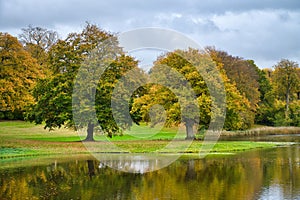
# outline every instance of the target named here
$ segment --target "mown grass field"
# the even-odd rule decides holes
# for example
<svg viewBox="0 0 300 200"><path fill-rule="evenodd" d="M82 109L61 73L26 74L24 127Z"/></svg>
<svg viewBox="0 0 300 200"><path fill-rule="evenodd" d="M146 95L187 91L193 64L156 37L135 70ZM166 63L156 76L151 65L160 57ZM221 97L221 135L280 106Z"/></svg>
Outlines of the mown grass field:
<svg viewBox="0 0 300 200"><path fill-rule="evenodd" d="M138 153L158 152L161 153L179 153L194 154L199 152L203 144L203 141L194 141L187 146L187 142L183 140L185 136L184 133L176 135L176 140L172 140L176 134L176 130L169 128L165 128L161 130L155 130L144 127L133 127L129 132L125 132L123 136L117 136L110 139L103 135L96 133L95 138L97 142L82 143L81 140L85 137L84 132L81 134L71 130L62 128L53 131L45 130L42 125L35 125L27 122L19 121L2 121L0 124L0 159L16 157L52 155L89 154L91 151L99 153L120 152L129 153L127 152ZM216 154L228 154L258 148L270 148L280 144L279 143L267 142L237 141L219 141L210 152ZM174 144L172 148L164 148L171 142Z"/></svg>

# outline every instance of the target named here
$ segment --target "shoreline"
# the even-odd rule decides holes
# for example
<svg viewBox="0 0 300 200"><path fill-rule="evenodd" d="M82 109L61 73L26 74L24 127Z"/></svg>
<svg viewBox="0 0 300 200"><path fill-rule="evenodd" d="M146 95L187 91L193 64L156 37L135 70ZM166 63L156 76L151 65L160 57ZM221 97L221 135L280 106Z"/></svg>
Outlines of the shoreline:
<svg viewBox="0 0 300 200"><path fill-rule="evenodd" d="M36 146L32 148L24 147L20 147L20 145L3 147L0 147L0 162L5 162L6 160L28 158L34 158L54 156L74 156L78 155L83 156L91 156L94 154L113 154L126 155L130 154L135 155L152 155L165 155L180 154L186 156L195 156L193 155L198 154L203 146L201 141L194 141L190 146L185 149L181 148L182 141L175 141L178 145L178 149L173 149L165 151L151 150L157 149L168 144L168 141L152 141L144 142L142 148L136 140L135 142L129 141L124 142L116 142L116 145L124 151L116 151L114 146L112 148L110 143L97 142L92 144L99 144L104 145L99 148L96 148L90 151L85 146L80 143L75 144L75 143L70 144L69 142L61 142L61 146L68 145L70 146L66 148L62 147L58 149L55 145L53 146L47 142L41 142L40 145ZM294 145L296 143L288 142L266 142L244 141L218 141L215 145L213 149L202 151L206 156L217 155L224 156L229 155L233 155L242 152L258 149L276 148L277 147ZM43 143L47 144L47 147L43 147Z"/></svg>
<svg viewBox="0 0 300 200"><path fill-rule="evenodd" d="M234 136L232 137L238 136L242 136L240 137L247 136L258 136L277 135L285 135L300 134L300 127L272 127L262 126L264 127L259 127L246 130L236 131L222 131L221 136L224 137L229 137Z"/></svg>

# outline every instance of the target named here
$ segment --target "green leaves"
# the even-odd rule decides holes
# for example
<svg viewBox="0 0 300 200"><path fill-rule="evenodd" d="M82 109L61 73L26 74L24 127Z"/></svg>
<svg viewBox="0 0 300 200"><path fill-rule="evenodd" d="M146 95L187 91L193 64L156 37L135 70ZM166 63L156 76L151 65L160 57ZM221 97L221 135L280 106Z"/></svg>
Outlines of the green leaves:
<svg viewBox="0 0 300 200"><path fill-rule="evenodd" d="M284 59L282 59L278 64L274 66L274 71L272 75L272 82L274 89L274 94L276 95L277 99L285 102L284 118L282 112L279 112L275 117L275 125L294 125L298 126L298 113L293 110L298 107L297 106L290 108L290 104L294 101L299 101L297 95L300 90L300 79L299 66L296 62Z"/></svg>
<svg viewBox="0 0 300 200"><path fill-rule="evenodd" d="M286 98L289 98L290 100L295 99L294 94L300 90L300 76L298 70L299 70L299 66L296 62L288 60L282 59L278 64L274 66L274 71L272 79L273 79L273 84L275 88L275 91L278 97L278 98L286 100Z"/></svg>
<svg viewBox="0 0 300 200"><path fill-rule="evenodd" d="M129 128L133 122L151 122L153 126L164 121L167 126L179 125L182 119L186 124L199 123L206 128L213 122L226 113L224 128L228 130L246 129L251 127L254 122L269 125L292 125L299 126L299 117L300 72L298 64L288 60L282 60L274 67L274 71L260 70L252 60L247 60L230 55L226 52L208 48L202 51L196 49L178 50L166 54L158 58L148 76L155 82L149 84L145 73L138 69L138 62L131 57L125 55L118 43L117 38L110 33L99 29L96 25L87 24L81 33L70 33L65 40L58 40L55 32L48 31L37 27L28 27L20 37L24 46L15 38L8 34L0 33L0 118L23 118L22 113L29 107L26 115L27 119L39 123L46 122L46 127L50 129L63 126L74 126L74 119L81 121L77 125L82 127L99 123L103 131L111 135L121 133L123 129ZM226 105L222 106L222 100L226 98ZM130 72L134 76L126 76ZM74 118L73 111L78 114Z"/></svg>
<svg viewBox="0 0 300 200"><path fill-rule="evenodd" d="M190 100L182 101L179 100L180 96L184 96L188 93L186 85L190 84L195 96L196 104L200 108L196 109L187 109L186 116L195 116L200 115L199 119L193 119L200 123L201 127L208 127L213 120L216 120L226 112L226 117L224 127L227 130L241 130L246 129L252 126L254 121L253 107L249 99L238 88L236 83L228 78L226 69L223 68L223 57L218 57L217 51L211 51L209 55L205 52L193 49L186 50L188 51L177 50L160 57L156 62L150 73L157 80L163 80L168 81L172 84L155 84L149 85L146 93L133 101L132 113L140 112L143 120L149 123L149 111L152 106L156 104L160 104L165 108L167 117L166 122L167 127L180 123L182 112L182 108L189 105L185 104ZM220 99L216 94L222 95L222 89L226 95L226 110L220 106L222 103ZM172 75L171 70L175 70L184 77L179 79L179 76ZM196 115L192 113L196 110L200 110ZM252 90L258 90L256 87Z"/></svg>
<svg viewBox="0 0 300 200"><path fill-rule="evenodd" d="M49 54L48 61L54 74L41 81L34 91L35 98L37 102L28 113L28 119L37 123L42 123L44 120L46 123L45 127L52 129L52 128L64 126L70 126L74 125L72 111L72 97L74 85L74 80L80 67L90 63L84 63L85 60L102 41L112 36L94 25L87 24L84 30L80 33L72 33L64 40L60 40L52 46L48 53ZM81 82L81 84L87 84L88 82L87 89L97 85L98 80L85 79L97 72L87 72L87 73L83 75L81 80L86 80L85 82ZM80 111L83 115L86 114L86 120L84 120L82 126L87 126L90 119L88 115L91 109L95 109L87 105ZM78 104L88 102L85 95ZM117 44L115 41L112 45L114 48ZM114 51L115 49L110 50Z"/></svg>
<svg viewBox="0 0 300 200"><path fill-rule="evenodd" d="M59 40L49 51L49 64L52 68L53 74L46 79L41 80L34 91L34 95L37 102L28 113L28 119L37 123L41 123L45 120L45 127L50 129L63 126L78 126L75 128L92 127L99 123L103 131L111 136L120 132L122 127L118 126L115 122L111 107L112 94L116 84L121 77L127 72L134 68L137 68L137 61L130 57L123 54L118 44L116 37L100 29L94 25L87 24L84 30L80 33L72 33L64 40ZM128 127L131 122L131 117L124 117L122 123L123 127Z"/></svg>

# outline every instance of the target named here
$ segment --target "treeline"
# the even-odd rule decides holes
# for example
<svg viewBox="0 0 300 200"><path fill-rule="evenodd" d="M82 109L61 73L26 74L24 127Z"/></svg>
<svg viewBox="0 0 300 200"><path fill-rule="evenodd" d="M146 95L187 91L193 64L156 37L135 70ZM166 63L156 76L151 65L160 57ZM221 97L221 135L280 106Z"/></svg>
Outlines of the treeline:
<svg viewBox="0 0 300 200"><path fill-rule="evenodd" d="M58 34L54 31L32 26L22 29L22 33L16 38L7 33L0 33L0 119L25 119L39 123L45 122L48 128L74 125L74 120L72 114L72 96L75 78L79 69L87 58L91 57L95 49L100 49L105 40L109 40L108 51L112 54L110 64L102 76L101 80L97 82L97 91L95 91L95 108L100 126L111 136L119 132L121 128L131 127L132 120L123 120L118 124L114 121L111 106L111 100L114 88L118 82L128 71L135 69L146 76L146 73L138 69L138 61L134 58L127 55L119 46L116 36L88 23L81 33L70 33L66 39L59 39ZM221 75L226 95L226 115L224 129L229 130L242 130L251 128L255 124L274 126L300 126L300 70L297 62L283 59L269 69L260 69L253 60L247 60L239 57L233 56L226 52L208 46L203 50L190 49L186 50L177 50L158 57L149 73L161 72L165 70L162 66L166 65L183 75L190 84L195 94L200 113L198 120L191 117L184 119L185 125L199 123L201 128L207 128L210 122L213 102L208 87L205 82L208 78L199 73L197 67L204 68L211 65L201 61L207 54ZM155 124L165 120L167 125L171 126L180 123L180 102L172 90L158 84L146 84L135 91L127 105L130 109L130 115L135 123L145 122ZM165 110L165 115L155 116L151 118L150 111L156 103L162 105ZM88 130L93 129L95 122L86 116L82 126L89 126ZM101 59L95 62L102 62L106 56L102 55ZM197 60L193 64L188 60ZM195 63L200 65L195 68Z"/></svg>

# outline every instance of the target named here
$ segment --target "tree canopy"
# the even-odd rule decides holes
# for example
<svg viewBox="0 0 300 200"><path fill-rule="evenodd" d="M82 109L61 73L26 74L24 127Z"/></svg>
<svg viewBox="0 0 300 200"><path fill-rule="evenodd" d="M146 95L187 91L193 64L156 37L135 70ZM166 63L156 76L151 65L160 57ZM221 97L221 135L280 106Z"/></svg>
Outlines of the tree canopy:
<svg viewBox="0 0 300 200"><path fill-rule="evenodd" d="M254 63L254 62L230 55L227 52L218 50L212 47L206 47L211 56L214 61L222 65L227 76L230 82L235 85L240 93L245 97L246 97L250 104L250 108L247 115L249 125L248 127L252 126L254 123L255 114L257 110L260 99L259 84L259 80L258 67Z"/></svg>
<svg viewBox="0 0 300 200"><path fill-rule="evenodd" d="M300 85L299 66L296 62L284 59L281 60L281 61L277 63L274 67L273 77L272 80L273 80L274 92L277 97L278 100L280 100L284 101L285 106L284 117L284 122L287 126L288 125L294 121L291 118L292 113L294 113L295 106L299 109L299 103L297 106L295 105L292 106L294 108L290 111L290 106L291 102L299 100L298 96L300 89ZM296 113L297 118L299 118L299 113L297 110Z"/></svg>
<svg viewBox="0 0 300 200"><path fill-rule="evenodd" d="M196 49L178 50L159 56L148 74L138 67L138 60L126 54L119 45L116 35L101 29L95 25L87 23L83 30L78 33L71 33L64 39L59 39L58 34L54 31L30 25L16 38L7 33L0 33L0 119L27 119L38 124L45 123L45 128L51 129L62 126L87 129L87 140L93 140L94 128L98 123L104 133L111 137L132 126L133 122L139 124L143 122L148 123L152 126L162 123L167 126L185 125L188 139L194 139L196 131L208 129L210 124L217 123L219 117L225 114L224 123L224 130L244 130L250 128L255 124L259 124L271 126L300 126L300 71L298 63L287 59L282 59L271 69L260 69L253 60L244 59L213 47L208 47L203 50ZM226 101L224 108L220 107L220 100L215 96L219 92ZM154 82L148 82L149 77Z"/></svg>
<svg viewBox="0 0 300 200"><path fill-rule="evenodd" d="M154 84L148 85L147 92L134 100L132 112L140 112L142 115L142 120L149 121L149 113L150 109L153 105L160 104L165 108L167 117L166 122L167 126L177 125L182 121L181 117L182 113L181 107L186 107L185 102L179 101L178 96L181 96L187 93L186 83L178 77L174 75L170 76L166 76L169 72L170 68L183 75L185 80L190 84L195 96L195 102L199 108L198 110L195 106L190 109L188 109L189 117L183 120L187 129L187 133L192 130L192 126L199 123L201 128L208 128L214 116L213 115L212 109L215 109L214 112L218 112L213 106L214 96L210 96L211 88L219 88L223 84L226 96L226 110L223 111L226 116L224 128L228 130L245 129L250 127L247 117L247 112L251 109L250 102L240 93L235 85L229 81L221 63L213 63L209 56L210 61L207 60L207 53L205 52L194 49L190 49L186 51L178 50L171 52L158 58L153 67L150 73L150 76L153 72L155 78L166 80L171 83L168 88L160 84ZM211 75L216 73L220 73L223 83L219 83L216 78ZM214 67L217 71L207 75L204 70L213 70ZM194 137L192 132L186 136L189 137ZM163 120L156 119L154 123L162 121ZM201 75L197 69L202 68ZM211 84L213 87L209 88L207 83ZM198 62L190 63L191 60L196 61ZM196 109L200 113L194 113ZM208 65L213 65L213 68L212 68Z"/></svg>
<svg viewBox="0 0 300 200"><path fill-rule="evenodd" d="M28 119L37 123L41 123L45 121L46 127L51 129L57 127L66 126L70 127L75 125L74 120L73 111L77 109L76 104L81 106L77 113L80 116L84 115L76 128L87 127L88 136L86 140L93 140L93 130L96 123L99 122L102 129L110 136L114 133L118 133L118 128L115 124L111 111L110 105L112 92L117 79L121 77L125 72L137 66L137 62L130 57L124 55L120 48L115 36L100 29L94 25L88 24L81 33L72 33L64 40L59 40L49 51L49 62L54 74L52 76L40 81L34 91L34 95L36 103L28 114ZM101 79L94 79L93 75L99 73L99 69L103 73ZM78 72L81 67L86 71L80 74L80 79L75 80ZM76 85L81 84L80 89L74 92L74 81ZM97 119L92 119L92 114L95 109L97 112ZM95 105L91 104L90 99L96 100ZM102 66L103 62L109 62L108 66ZM90 91L81 91L81 89L86 89ZM110 60L105 60L107 56ZM73 108L72 107L72 98L73 100Z"/></svg>
<svg viewBox="0 0 300 200"><path fill-rule="evenodd" d="M20 42L14 37L6 33L0 33L0 90L1 94L0 99L0 118L9 119L23 119L23 112L25 111L26 107L33 103L34 99L31 92L35 85L38 79L43 77L44 74L41 71L36 59L32 58L29 53L24 50Z"/></svg>
<svg viewBox="0 0 300 200"><path fill-rule="evenodd" d="M38 63L43 66L43 70L47 72L48 72L47 59L48 54L47 53L54 44L58 41L59 37L57 32L40 27L34 27L30 24L27 28L22 28L22 33L18 35L19 40L23 45L25 50L29 52L33 58L37 59Z"/></svg>

